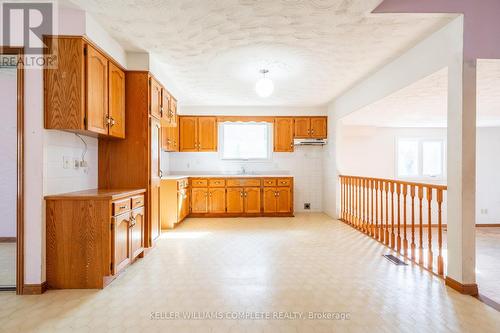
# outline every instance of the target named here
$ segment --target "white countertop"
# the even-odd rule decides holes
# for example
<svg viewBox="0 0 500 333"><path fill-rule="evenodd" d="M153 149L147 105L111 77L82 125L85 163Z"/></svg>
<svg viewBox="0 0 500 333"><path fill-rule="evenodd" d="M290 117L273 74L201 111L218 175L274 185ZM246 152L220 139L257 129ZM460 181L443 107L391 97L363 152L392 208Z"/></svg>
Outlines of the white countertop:
<svg viewBox="0 0 500 333"><path fill-rule="evenodd" d="M189 174L185 175L166 175L161 178L163 180L177 180L187 178L293 178L293 175L279 174L241 174L243 175L235 174Z"/></svg>

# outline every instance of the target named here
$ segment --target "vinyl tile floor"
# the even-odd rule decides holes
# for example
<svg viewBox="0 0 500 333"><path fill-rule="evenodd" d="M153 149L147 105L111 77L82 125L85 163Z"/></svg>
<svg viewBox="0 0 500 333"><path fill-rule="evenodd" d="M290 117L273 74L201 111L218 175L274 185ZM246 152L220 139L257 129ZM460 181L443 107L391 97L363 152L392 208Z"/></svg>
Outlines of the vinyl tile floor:
<svg viewBox="0 0 500 333"><path fill-rule="evenodd" d="M463 295L445 286L442 280L412 264L405 266L396 266L381 256L389 252L385 247L350 227L323 214L299 214L294 218L262 218L188 219L172 231L164 233L154 250L126 270L105 290L69 290L49 291L39 296L16 296L12 293L0 293L0 331L12 332L296 332L497 332L500 325L500 313L472 297Z"/></svg>

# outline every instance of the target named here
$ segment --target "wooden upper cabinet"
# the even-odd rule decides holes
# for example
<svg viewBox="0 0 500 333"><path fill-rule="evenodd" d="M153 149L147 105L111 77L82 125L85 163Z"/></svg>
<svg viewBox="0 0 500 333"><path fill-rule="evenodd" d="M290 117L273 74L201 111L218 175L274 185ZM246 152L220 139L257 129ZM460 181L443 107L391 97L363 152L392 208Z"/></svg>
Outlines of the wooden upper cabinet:
<svg viewBox="0 0 500 333"><path fill-rule="evenodd" d="M185 117L183 116L178 118L179 126L179 132L180 152L206 152L217 151L217 117Z"/></svg>
<svg viewBox="0 0 500 333"><path fill-rule="evenodd" d="M293 146L294 130L294 118L275 118L274 123L274 152L293 152L294 148Z"/></svg>
<svg viewBox="0 0 500 333"><path fill-rule="evenodd" d="M179 131L180 147L180 151L185 152L193 152L198 151L198 117L179 117Z"/></svg>
<svg viewBox="0 0 500 333"><path fill-rule="evenodd" d="M294 124L295 136L297 138L306 138L310 137L311 118L295 118L295 126Z"/></svg>
<svg viewBox="0 0 500 333"><path fill-rule="evenodd" d="M327 118L325 117L318 117L316 118L311 118L310 122L311 126L310 125L311 131L311 137L316 138L327 138Z"/></svg>
<svg viewBox="0 0 500 333"><path fill-rule="evenodd" d="M198 150L201 152L210 152L217 151L217 121L216 117L198 117Z"/></svg>
<svg viewBox="0 0 500 333"><path fill-rule="evenodd" d="M87 107L87 129L95 133L102 134L108 134L108 64L108 60L106 57L89 45L87 45L87 59L86 63L87 69L87 85L86 89L87 93L86 103Z"/></svg>
<svg viewBox="0 0 500 333"><path fill-rule="evenodd" d="M170 125L171 121L170 112L170 107L171 97L167 90L165 89L161 89L161 93L162 99L161 106L160 111L161 109L161 119L169 125Z"/></svg>
<svg viewBox="0 0 500 333"><path fill-rule="evenodd" d="M327 138L327 117L299 117L294 119L294 124L295 122L294 129L295 132L294 137L297 138Z"/></svg>
<svg viewBox="0 0 500 333"><path fill-rule="evenodd" d="M84 37L72 36L45 36L44 41L48 48L47 52L57 58L56 67L44 67L44 124L46 129L55 129L73 131L93 136L111 136L124 139L125 133L125 75L123 70Z"/></svg>
<svg viewBox="0 0 500 333"><path fill-rule="evenodd" d="M158 119L162 119L162 88L161 84L152 77L150 77L150 114Z"/></svg>
<svg viewBox="0 0 500 333"><path fill-rule="evenodd" d="M177 126L177 122L178 118L177 113L177 102L175 98L171 96L170 95L169 114L170 126Z"/></svg>
<svg viewBox="0 0 500 333"><path fill-rule="evenodd" d="M125 75L124 71L117 67L117 66L110 62L109 65L109 135L118 138L125 138Z"/></svg>
<svg viewBox="0 0 500 333"><path fill-rule="evenodd" d="M57 68L44 68L44 101L45 105L44 120L44 125L46 129L77 130L86 130L85 123L85 117L86 113L85 104L85 66L86 66L84 53L85 45L83 39L67 38L57 38L50 36L44 36L44 42L48 48L47 53L57 55Z"/></svg>

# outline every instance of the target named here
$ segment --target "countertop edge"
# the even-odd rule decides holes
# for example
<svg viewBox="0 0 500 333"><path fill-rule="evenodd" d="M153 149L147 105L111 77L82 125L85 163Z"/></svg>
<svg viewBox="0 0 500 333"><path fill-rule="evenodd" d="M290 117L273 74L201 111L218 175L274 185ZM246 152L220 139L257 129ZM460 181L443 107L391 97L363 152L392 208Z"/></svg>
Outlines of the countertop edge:
<svg viewBox="0 0 500 333"><path fill-rule="evenodd" d="M145 193L147 189L101 189L104 191L109 191L109 193L104 192L99 194L99 189L91 189L93 190L88 190L71 192L44 196L44 199L49 201L60 200L116 200L128 197Z"/></svg>

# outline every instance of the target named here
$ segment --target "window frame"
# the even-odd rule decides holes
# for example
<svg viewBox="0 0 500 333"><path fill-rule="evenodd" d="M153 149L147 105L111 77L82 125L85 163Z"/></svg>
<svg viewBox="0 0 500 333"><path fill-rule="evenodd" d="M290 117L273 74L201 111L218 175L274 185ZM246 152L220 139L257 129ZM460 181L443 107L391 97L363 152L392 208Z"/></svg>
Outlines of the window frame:
<svg viewBox="0 0 500 333"><path fill-rule="evenodd" d="M395 178L398 179L410 181L431 181L435 182L439 181L443 181L447 179L447 147L446 142L444 139L436 137L408 137L403 136L399 137L396 137L395 150L394 154L395 162ZM415 176L401 176L399 173L399 145L401 141L417 141L418 145L418 164L417 168L418 174ZM437 142L441 144L441 153L442 167L441 174L435 176L423 175L423 144L426 142Z"/></svg>
<svg viewBox="0 0 500 333"><path fill-rule="evenodd" d="M245 162L256 162L258 163L271 161L273 156L273 124L268 122L248 121L249 122L233 121L219 122L217 130L218 132L219 155L219 159L224 161ZM268 138L267 147L267 157L263 158L251 158L247 159L241 158L224 158L224 130L223 128L225 124L237 124L246 126L259 124L267 126L267 134Z"/></svg>

